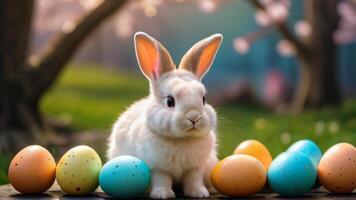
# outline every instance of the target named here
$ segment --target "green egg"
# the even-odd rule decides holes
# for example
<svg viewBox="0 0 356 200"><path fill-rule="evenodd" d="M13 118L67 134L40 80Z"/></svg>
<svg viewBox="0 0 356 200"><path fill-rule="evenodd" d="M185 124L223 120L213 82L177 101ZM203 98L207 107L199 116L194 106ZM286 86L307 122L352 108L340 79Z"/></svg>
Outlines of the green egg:
<svg viewBox="0 0 356 200"><path fill-rule="evenodd" d="M66 193L72 195L86 195L91 193L95 191L98 186L98 178L102 165L101 159L94 149L88 146L82 145L73 148L66 152L59 161L57 165L56 172L56 178L59 185L62 190Z"/></svg>

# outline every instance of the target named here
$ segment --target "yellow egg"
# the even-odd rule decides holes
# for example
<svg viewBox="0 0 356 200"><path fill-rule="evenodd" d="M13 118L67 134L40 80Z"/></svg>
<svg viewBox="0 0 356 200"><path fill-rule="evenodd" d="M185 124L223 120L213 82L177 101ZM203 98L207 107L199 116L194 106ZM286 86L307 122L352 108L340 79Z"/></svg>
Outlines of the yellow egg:
<svg viewBox="0 0 356 200"><path fill-rule="evenodd" d="M16 190L24 194L36 194L41 193L47 190L53 183L55 179L55 175L56 165L55 161L53 157L48 150L40 146L36 145L32 145L23 149L15 155L10 164L8 173L9 181L13 186Z"/></svg>
<svg viewBox="0 0 356 200"><path fill-rule="evenodd" d="M82 145L73 148L64 154L58 163L56 170L56 175L57 181L61 189L66 193L73 195L86 195L90 193L95 191L98 186L98 178L100 170L102 166L101 160L97 153L91 148L87 146Z"/></svg>
<svg viewBox="0 0 356 200"><path fill-rule="evenodd" d="M246 140L238 145L234 151L234 154L246 154L254 157L260 161L263 165L266 171L268 171L269 165L270 165L272 161L272 157L268 149L260 142L256 140Z"/></svg>
<svg viewBox="0 0 356 200"><path fill-rule="evenodd" d="M263 166L260 161L253 157L248 155L234 155L227 157L218 163L213 170L211 176L211 180L215 188L221 193L228 196L233 197L243 197L248 196L261 191L264 186L266 182L266 172Z"/></svg>
<svg viewBox="0 0 356 200"><path fill-rule="evenodd" d="M349 193L356 189L356 149L353 145L346 143L340 143L333 146L325 152L320 161L318 168L318 177L320 184L330 191L334 193Z"/></svg>

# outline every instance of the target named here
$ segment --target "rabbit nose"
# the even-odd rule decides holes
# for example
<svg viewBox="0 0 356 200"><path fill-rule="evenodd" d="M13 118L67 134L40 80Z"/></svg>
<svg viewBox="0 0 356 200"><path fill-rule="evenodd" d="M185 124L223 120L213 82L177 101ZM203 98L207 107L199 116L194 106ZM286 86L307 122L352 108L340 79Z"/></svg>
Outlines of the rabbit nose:
<svg viewBox="0 0 356 200"><path fill-rule="evenodd" d="M201 116L199 112L195 111L191 111L187 113L185 114L187 115L185 115L188 120L194 124L197 122L201 119Z"/></svg>

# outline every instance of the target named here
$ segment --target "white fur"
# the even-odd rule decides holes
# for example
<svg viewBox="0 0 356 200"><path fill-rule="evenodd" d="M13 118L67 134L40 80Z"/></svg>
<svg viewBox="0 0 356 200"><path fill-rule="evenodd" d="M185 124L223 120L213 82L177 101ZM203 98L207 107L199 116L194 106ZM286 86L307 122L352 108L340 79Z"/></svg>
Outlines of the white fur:
<svg viewBox="0 0 356 200"><path fill-rule="evenodd" d="M210 173L213 167L218 161L216 154L216 114L213 108L207 104L204 105L202 99L205 94L205 88L198 78L191 72L181 69L176 69L162 75L156 82L151 82L151 91L149 96L135 103L122 114L114 125L109 141L108 159L121 155L130 155L135 156L143 160L148 164L152 171L152 176L150 194L152 198L164 199L176 197L172 188L173 184L177 184L181 185L185 195L198 198L204 198L209 196L208 190L213 190L210 180ZM171 94L175 99L175 107L171 108L166 105L166 97ZM187 118L188 113L193 115L197 115L202 118L193 125Z"/></svg>

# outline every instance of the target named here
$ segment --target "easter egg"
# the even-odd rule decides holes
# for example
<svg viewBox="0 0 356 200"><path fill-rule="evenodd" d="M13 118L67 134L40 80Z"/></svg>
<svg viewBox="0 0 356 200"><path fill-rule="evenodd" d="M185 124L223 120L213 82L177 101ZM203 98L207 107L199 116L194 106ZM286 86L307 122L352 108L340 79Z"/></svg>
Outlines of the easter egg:
<svg viewBox="0 0 356 200"><path fill-rule="evenodd" d="M138 158L128 155L115 157L106 163L101 170L99 178L100 186L104 192L111 196L115 198L131 198L136 197L140 195L146 191L150 183L151 176L149 167L145 162Z"/></svg>
<svg viewBox="0 0 356 200"><path fill-rule="evenodd" d="M9 181L16 190L24 194L36 194L41 193L45 191L50 188L53 183L55 179L55 175L56 165L55 161L53 157L48 150L40 146L36 145L32 145L23 149L15 155L11 162L9 166L8 175Z"/></svg>
<svg viewBox="0 0 356 200"><path fill-rule="evenodd" d="M240 155L235 155L229 156L219 162L212 171L211 178L212 183L217 190L221 193L228 196L233 197L245 197L261 191L264 186L266 182L266 173L264 167L260 161L253 157L248 155L238 154Z"/></svg>
<svg viewBox="0 0 356 200"><path fill-rule="evenodd" d="M340 143L333 146L325 152L320 161L318 169L318 177L321 185L325 187L328 190L334 193L349 193L356 189L356 149L353 145L346 143Z"/></svg>
<svg viewBox="0 0 356 200"><path fill-rule="evenodd" d="M322 153L318 146L312 141L310 140L301 140L299 141L298 141L292 145L287 149L287 152L298 152L306 154L312 161L315 167L317 168L322 155Z"/></svg>
<svg viewBox="0 0 356 200"><path fill-rule="evenodd" d="M272 157L268 149L260 142L256 140L246 140L238 145L234 151L234 154L246 154L254 157L260 161L263 165L266 171L268 170L269 166L272 161Z"/></svg>
<svg viewBox="0 0 356 200"><path fill-rule="evenodd" d="M270 166L268 173L268 179L270 187L276 192L283 196L301 196L306 193L309 192L315 183L317 178L317 170L314 165L310 158L305 154L297 152L283 152L273 160Z"/></svg>
<svg viewBox="0 0 356 200"><path fill-rule="evenodd" d="M56 169L56 176L58 184L63 191L68 194L73 195L86 195L95 191L98 186L98 178L102 164L101 160L95 150L88 146L82 145L73 148L66 152L59 161Z"/></svg>

